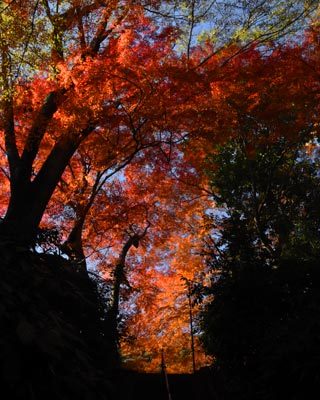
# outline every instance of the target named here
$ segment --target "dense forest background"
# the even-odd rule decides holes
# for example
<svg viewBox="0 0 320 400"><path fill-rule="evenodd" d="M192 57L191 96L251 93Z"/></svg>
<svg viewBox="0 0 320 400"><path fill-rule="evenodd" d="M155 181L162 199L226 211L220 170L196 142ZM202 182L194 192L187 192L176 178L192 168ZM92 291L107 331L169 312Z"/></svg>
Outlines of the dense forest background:
<svg viewBox="0 0 320 400"><path fill-rule="evenodd" d="M4 0L0 2L0 214L0 298L0 362L2 387L10 399L94 399L119 398L128 382L147 382L144 373L176 373L175 381L196 398L233 399L304 399L319 385L320 237L319 133L320 63L319 1L260 0L228 1ZM157 395L167 398L165 387Z"/></svg>

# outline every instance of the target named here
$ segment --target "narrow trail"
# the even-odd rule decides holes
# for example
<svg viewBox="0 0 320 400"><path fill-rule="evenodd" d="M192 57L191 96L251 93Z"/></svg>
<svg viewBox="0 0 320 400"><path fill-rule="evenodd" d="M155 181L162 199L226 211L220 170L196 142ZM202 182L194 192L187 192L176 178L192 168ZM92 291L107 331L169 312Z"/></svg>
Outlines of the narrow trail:
<svg viewBox="0 0 320 400"><path fill-rule="evenodd" d="M147 374L132 372L126 372L118 381L118 390L119 398L126 400L169 400L169 398L165 383L164 376L161 374ZM168 378L171 396L171 400L216 400L217 398L213 387L207 374L197 374L193 375L189 374L168 374Z"/></svg>

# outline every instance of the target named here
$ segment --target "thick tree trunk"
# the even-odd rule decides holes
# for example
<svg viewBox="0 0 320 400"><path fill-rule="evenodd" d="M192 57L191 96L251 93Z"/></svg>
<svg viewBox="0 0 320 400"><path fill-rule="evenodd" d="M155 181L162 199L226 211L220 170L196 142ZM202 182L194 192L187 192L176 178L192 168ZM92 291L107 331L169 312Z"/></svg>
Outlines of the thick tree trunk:
<svg viewBox="0 0 320 400"><path fill-rule="evenodd" d="M80 141L70 135L66 135L57 142L35 178L32 182L27 178L22 165L14 178L11 182L11 196L8 209L4 219L0 226L0 235L5 238L11 241L28 246L32 245L35 241L39 225L49 201L69 161L76 150Z"/></svg>
<svg viewBox="0 0 320 400"><path fill-rule="evenodd" d="M21 181L18 180L14 185L11 185L11 195L8 208L5 217L0 226L0 235L9 240L20 244L31 245L35 238L37 233L37 228L41 218L37 209L38 205L36 199L36 194L32 188L30 183Z"/></svg>

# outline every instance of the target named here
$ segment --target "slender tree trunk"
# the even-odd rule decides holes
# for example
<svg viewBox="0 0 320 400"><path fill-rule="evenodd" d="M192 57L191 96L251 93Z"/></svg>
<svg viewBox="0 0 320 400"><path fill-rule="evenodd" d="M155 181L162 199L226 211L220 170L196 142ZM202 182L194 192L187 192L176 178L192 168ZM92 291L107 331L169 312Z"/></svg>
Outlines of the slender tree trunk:
<svg viewBox="0 0 320 400"><path fill-rule="evenodd" d="M124 281L125 269L125 260L128 252L132 246L138 247L141 236L135 235L130 237L124 245L115 268L114 272L114 276L113 297L112 304L109 312L110 320L110 327L112 335L118 341L118 322L120 299L120 293L121 285Z"/></svg>
<svg viewBox="0 0 320 400"><path fill-rule="evenodd" d="M82 237L82 233L86 215L84 215L77 219L72 230L71 231L67 239L64 243L62 247L62 251L66 253L72 261L74 261L79 271L87 275L88 274L87 269L87 265L85 255L83 249Z"/></svg>
<svg viewBox="0 0 320 400"><path fill-rule="evenodd" d="M164 353L164 349L162 349L161 352L161 367L162 373L164 377L165 383L168 399L168 400L172 400L169 383L167 371L167 367L165 361Z"/></svg>
<svg viewBox="0 0 320 400"><path fill-rule="evenodd" d="M123 246L122 250L119 256L118 261L115 268L114 275L113 298L112 304L109 313L112 336L118 340L118 321L120 301L120 295L121 285L125 280L125 263L127 254L132 246L138 248L141 239L146 235L148 230L150 226L149 220L146 227L142 233L138 234L137 233L130 236Z"/></svg>
<svg viewBox="0 0 320 400"><path fill-rule="evenodd" d="M119 313L120 295L120 288L121 284L123 281L124 271L125 265L121 263L118 263L115 268L114 275L114 281L113 296L112 305L110 311L110 325L112 336L118 341L119 337L118 332L118 317Z"/></svg>
<svg viewBox="0 0 320 400"><path fill-rule="evenodd" d="M106 179L101 179L104 173L98 172L93 186L89 197L85 206L76 203L74 210L76 215L75 223L67 239L62 246L62 250L72 259L78 264L79 270L87 274L87 266L85 256L83 249L83 245L82 236L83 230L85 223L86 218L103 183ZM86 188L84 186L84 193Z"/></svg>
<svg viewBox="0 0 320 400"><path fill-rule="evenodd" d="M191 342L192 363L192 368L194 375L196 371L195 355L194 336L193 321L192 304L191 295L192 297L190 281L188 279L187 281L188 293L189 313L190 332Z"/></svg>

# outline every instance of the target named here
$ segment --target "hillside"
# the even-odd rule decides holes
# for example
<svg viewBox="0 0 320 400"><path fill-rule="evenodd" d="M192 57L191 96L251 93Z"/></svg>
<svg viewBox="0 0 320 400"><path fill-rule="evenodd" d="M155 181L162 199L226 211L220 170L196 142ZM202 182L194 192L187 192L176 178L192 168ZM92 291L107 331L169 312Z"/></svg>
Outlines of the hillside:
<svg viewBox="0 0 320 400"><path fill-rule="evenodd" d="M108 379L109 372L117 363L115 348L107 334L103 306L99 297L96 284L77 272L74 267L64 259L58 256L32 253L22 248L11 248L3 243L0 249L0 265L1 271L0 292L0 347L1 387L10 395L10 399L103 399L110 398L112 386Z"/></svg>

